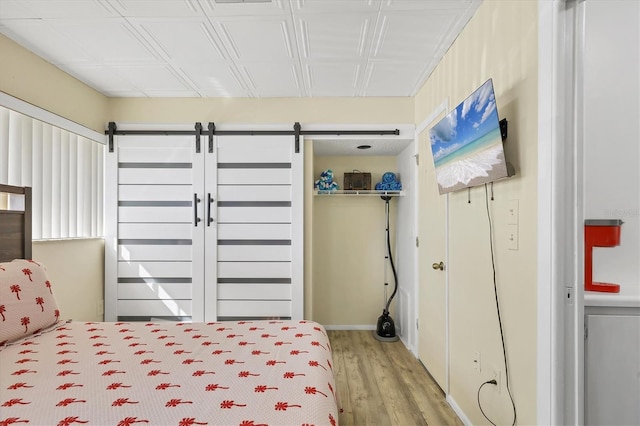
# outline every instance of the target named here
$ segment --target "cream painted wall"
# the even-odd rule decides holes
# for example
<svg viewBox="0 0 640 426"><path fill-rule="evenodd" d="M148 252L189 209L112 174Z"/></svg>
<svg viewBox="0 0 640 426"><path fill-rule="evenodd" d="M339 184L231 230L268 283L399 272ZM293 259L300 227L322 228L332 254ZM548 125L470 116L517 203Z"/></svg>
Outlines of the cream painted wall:
<svg viewBox="0 0 640 426"><path fill-rule="evenodd" d="M325 325L374 327L384 307L384 280L385 226L384 203L379 196L314 196L313 204L313 319ZM334 178L342 189L343 174L355 169L372 173L372 184L380 181L383 173L387 171L396 171L396 157L354 156L332 157L316 156L314 160L314 175L317 180L321 171L329 168L334 171ZM393 222L396 218L396 203L391 200L391 230L395 229ZM393 278L389 267L388 283L393 287ZM392 232L392 245L394 240Z"/></svg>
<svg viewBox="0 0 640 426"><path fill-rule="evenodd" d="M107 121L108 98L30 52L4 36L0 34L0 55L2 62L0 69L0 91L73 121L98 132L102 132ZM48 270L63 317L85 321L102 321L103 315L98 311L103 299L104 275L104 241L101 239L79 240L34 241L33 245L33 258L44 263Z"/></svg>
<svg viewBox="0 0 640 426"><path fill-rule="evenodd" d="M181 98L175 99L121 98L111 99L109 107L109 121L133 123L189 123L198 121L207 122L211 121L222 125L232 123L285 123L293 125L296 121L302 124L319 123L349 123L353 124L384 123L410 123L413 117L414 105L413 98L408 97L394 98L390 97L386 98L358 97L360 98L263 98L259 99L247 98Z"/></svg>
<svg viewBox="0 0 640 426"><path fill-rule="evenodd" d="M60 309L62 318L80 321L103 321L104 259L104 239L72 239L70 240L34 241L32 258L46 266L55 296Z"/></svg>
<svg viewBox="0 0 640 426"><path fill-rule="evenodd" d="M509 136L505 144L506 158L516 166L517 176L494 185L495 200L489 202L493 221L497 279L509 367L509 378L517 409L518 424L536 424L536 331L537 133L537 1L499 1L485 0L416 97L416 123L420 123L443 101L448 99L450 110L489 78L493 78L499 115L509 120ZM489 245L489 235L484 188L471 189L471 205L467 201L467 191L451 194L449 206L449 252L450 396L473 424L486 424L476 401L478 387L486 380L492 379L492 369L504 370L500 337L496 313ZM499 395L493 387L485 387L482 394L483 408L495 424L511 424L513 415L510 402L504 387ZM507 248L508 237L507 212L510 200L519 200L519 248L516 252ZM478 373L473 367L472 358L475 351L481 351L482 372Z"/></svg>
<svg viewBox="0 0 640 426"><path fill-rule="evenodd" d="M99 132L104 131L108 116L108 98L22 47L0 33L0 57L2 61L0 68L0 91L73 121Z"/></svg>

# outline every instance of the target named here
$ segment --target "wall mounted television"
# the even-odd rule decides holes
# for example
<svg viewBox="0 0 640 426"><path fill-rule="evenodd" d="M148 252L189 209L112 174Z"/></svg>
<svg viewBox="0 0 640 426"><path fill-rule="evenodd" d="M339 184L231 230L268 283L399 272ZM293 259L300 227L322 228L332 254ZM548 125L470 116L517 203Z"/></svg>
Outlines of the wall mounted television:
<svg viewBox="0 0 640 426"><path fill-rule="evenodd" d="M489 79L429 130L429 134L435 169L436 178L440 194L442 194L480 185L513 175L513 168L506 162L503 147L503 135L496 105L492 80Z"/></svg>

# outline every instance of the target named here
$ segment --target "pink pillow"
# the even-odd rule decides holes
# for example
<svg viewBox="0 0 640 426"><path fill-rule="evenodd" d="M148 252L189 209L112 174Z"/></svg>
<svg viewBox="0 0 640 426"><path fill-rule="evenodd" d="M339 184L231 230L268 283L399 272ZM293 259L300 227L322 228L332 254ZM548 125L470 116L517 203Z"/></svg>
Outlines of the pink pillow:
<svg viewBox="0 0 640 426"><path fill-rule="evenodd" d="M45 266L30 260L17 259L7 263L0 263L0 346L28 336L56 323L59 319L60 313L47 276Z"/></svg>

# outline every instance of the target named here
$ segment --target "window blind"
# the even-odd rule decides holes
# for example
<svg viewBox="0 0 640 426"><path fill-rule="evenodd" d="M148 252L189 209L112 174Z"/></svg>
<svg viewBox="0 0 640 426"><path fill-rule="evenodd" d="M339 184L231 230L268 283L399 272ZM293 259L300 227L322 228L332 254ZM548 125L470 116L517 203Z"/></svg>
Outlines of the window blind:
<svg viewBox="0 0 640 426"><path fill-rule="evenodd" d="M100 143L4 107L0 106L0 183L11 185L32 187L33 228L32 239L90 238L103 236L103 167L104 145Z"/></svg>

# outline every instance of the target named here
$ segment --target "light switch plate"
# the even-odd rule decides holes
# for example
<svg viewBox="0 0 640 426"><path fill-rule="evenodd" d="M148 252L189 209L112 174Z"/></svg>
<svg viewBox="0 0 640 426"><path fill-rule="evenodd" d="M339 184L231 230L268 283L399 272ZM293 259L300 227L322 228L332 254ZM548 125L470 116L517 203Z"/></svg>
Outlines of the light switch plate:
<svg viewBox="0 0 640 426"><path fill-rule="evenodd" d="M507 204L507 224L512 225L518 225L519 221L519 200L509 200Z"/></svg>

